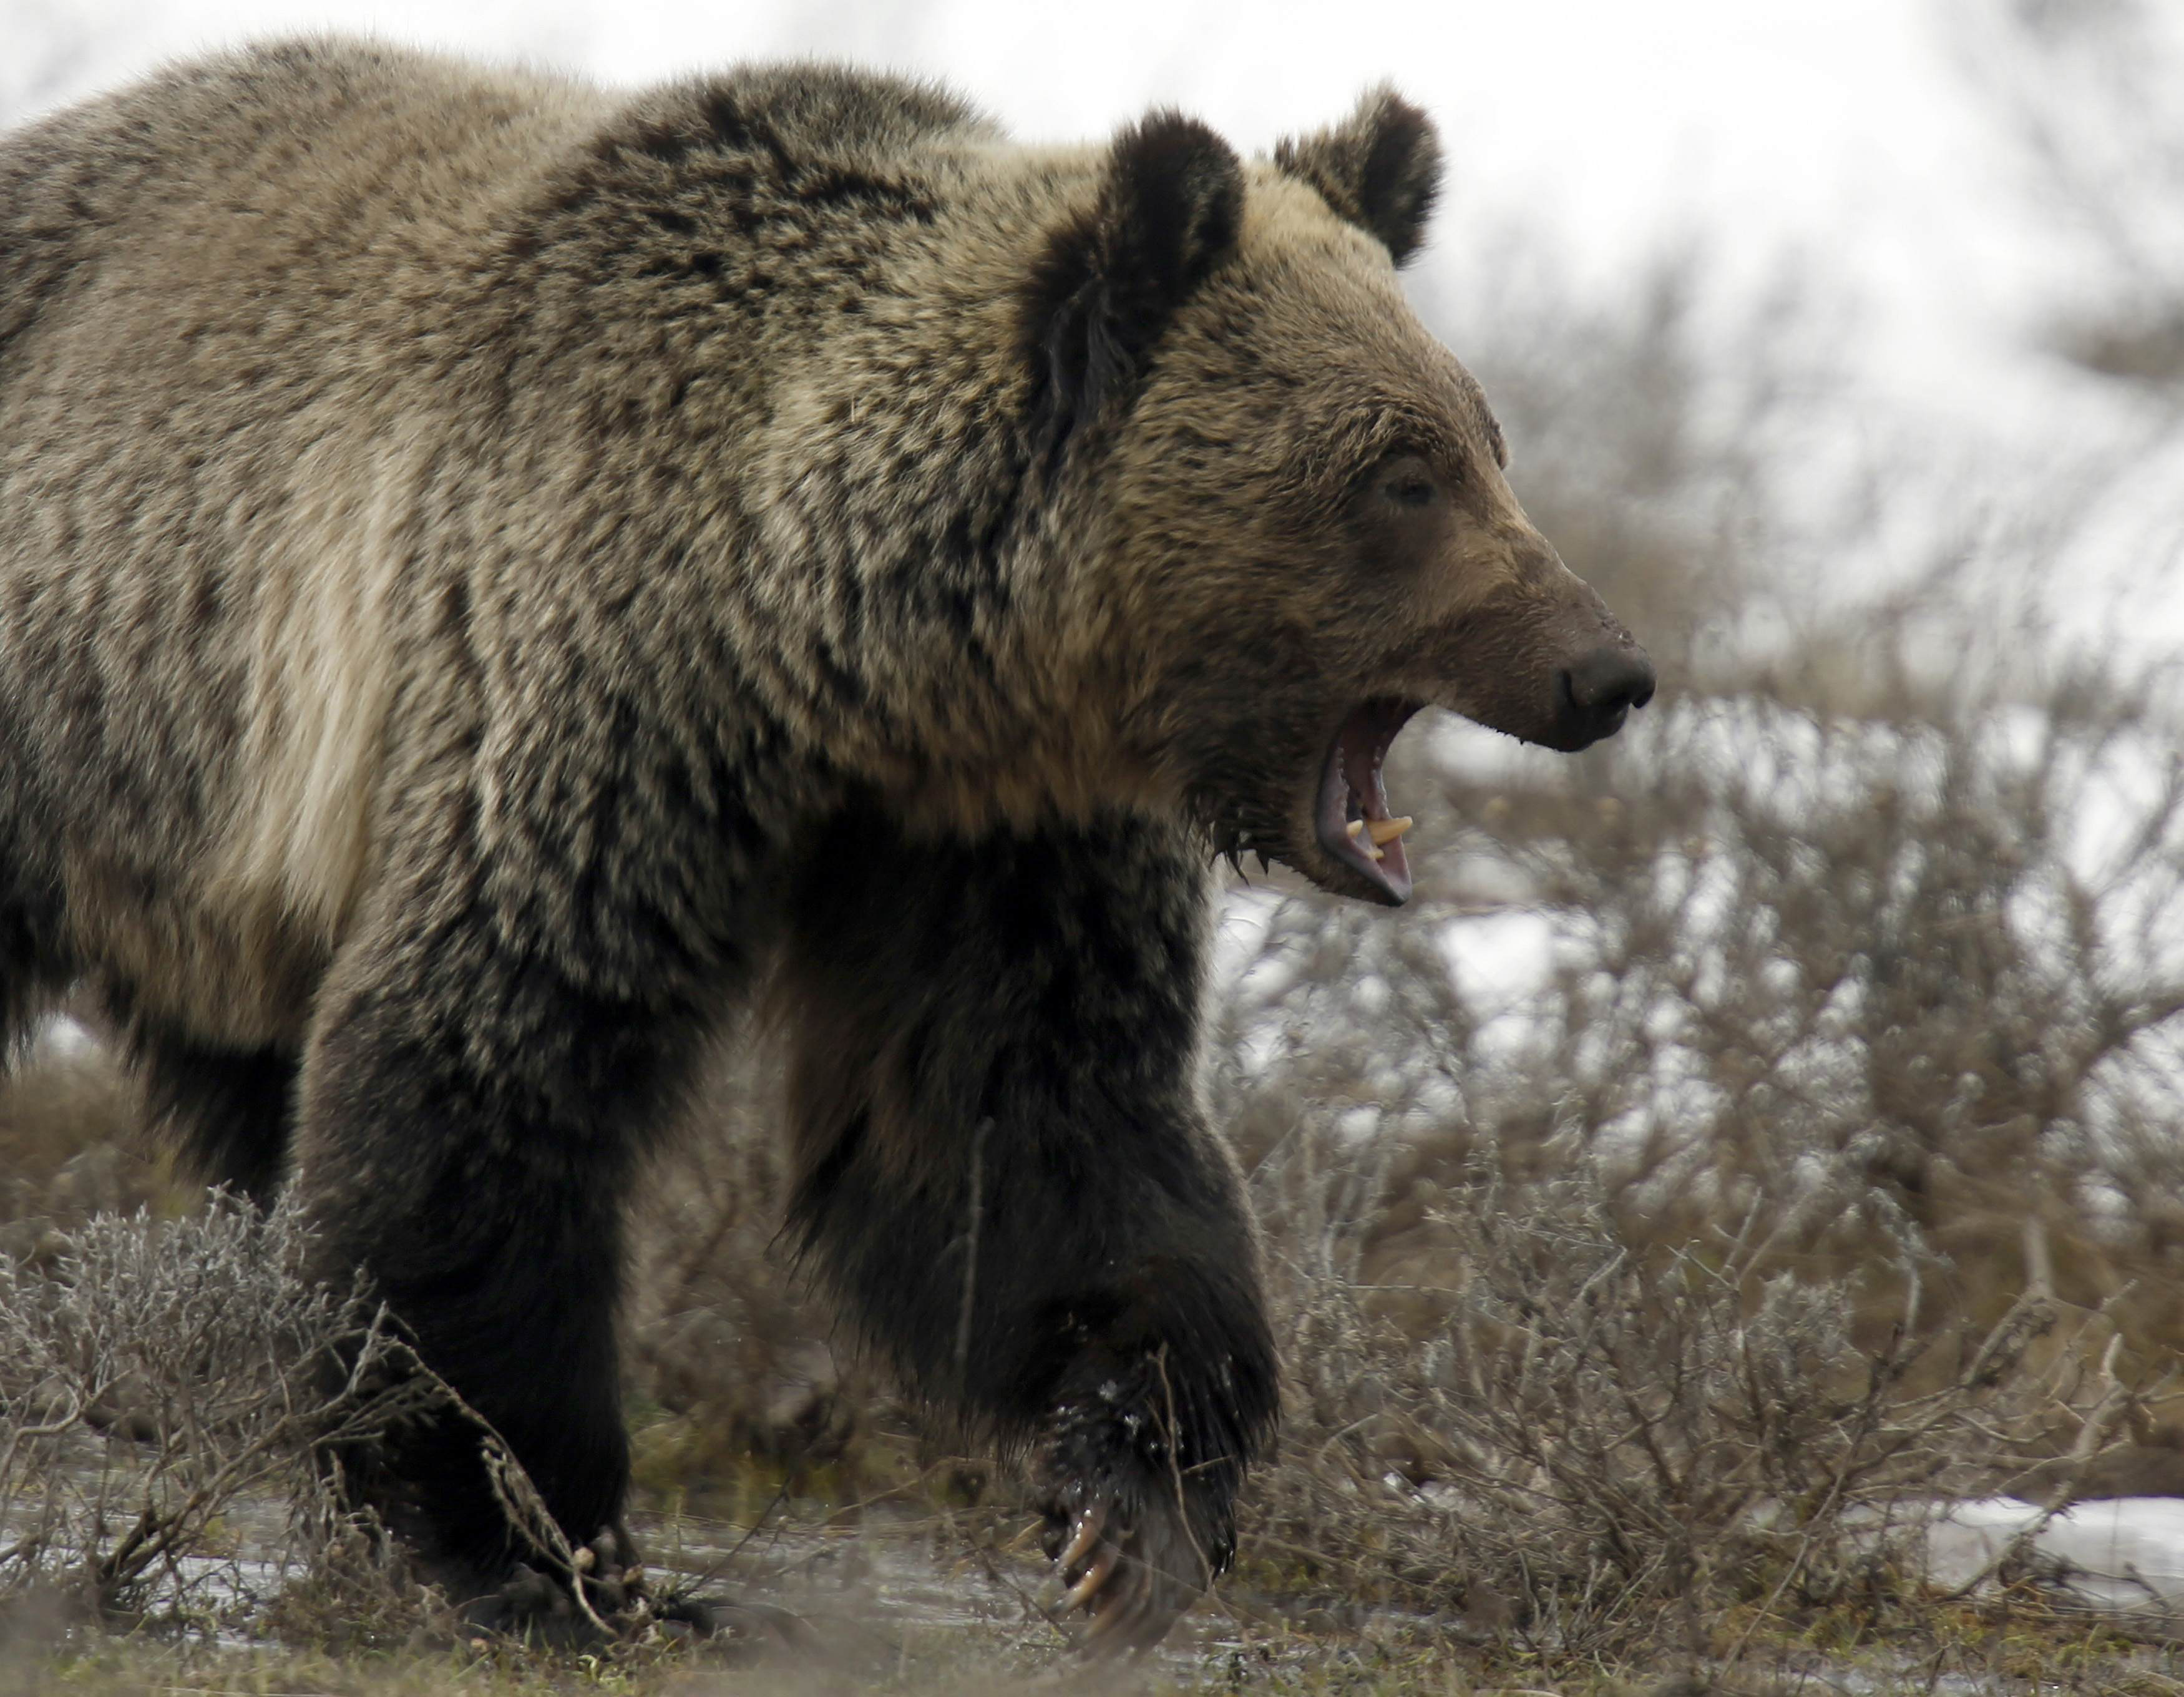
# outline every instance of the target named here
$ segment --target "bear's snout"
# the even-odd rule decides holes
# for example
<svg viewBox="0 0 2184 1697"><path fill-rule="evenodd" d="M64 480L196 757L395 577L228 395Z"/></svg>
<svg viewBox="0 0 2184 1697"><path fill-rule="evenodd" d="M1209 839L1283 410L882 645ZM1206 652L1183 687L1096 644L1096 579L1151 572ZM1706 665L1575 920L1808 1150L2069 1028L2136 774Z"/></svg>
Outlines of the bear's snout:
<svg viewBox="0 0 2184 1697"><path fill-rule="evenodd" d="M1556 745L1568 750L1582 749L1620 730L1630 711L1645 706L1655 693L1656 676L1650 658L1635 645L1615 644L1599 647L1556 674L1556 701L1560 722Z"/></svg>

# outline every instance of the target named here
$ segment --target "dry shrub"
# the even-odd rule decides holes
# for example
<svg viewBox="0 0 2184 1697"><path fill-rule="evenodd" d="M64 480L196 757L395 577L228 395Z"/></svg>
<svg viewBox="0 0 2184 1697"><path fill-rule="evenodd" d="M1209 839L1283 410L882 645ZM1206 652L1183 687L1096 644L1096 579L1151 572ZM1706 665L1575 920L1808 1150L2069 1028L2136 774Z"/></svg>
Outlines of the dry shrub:
<svg viewBox="0 0 2184 1697"><path fill-rule="evenodd" d="M297 1541L298 1512L330 1530L326 1463L339 1446L368 1439L427 1404L434 1392L415 1375L382 1311L365 1294L305 1284L300 1275L306 1236L291 1207L266 1213L218 1196L199 1214L181 1221L99 1215L68 1234L46 1266L0 1258L0 1597L55 1588L102 1611L214 1619L244 1609L281 1570L267 1554L308 1558L315 1540ZM238 1552L254 1521L258 1560L244 1566Z"/></svg>
<svg viewBox="0 0 2184 1697"><path fill-rule="evenodd" d="M1915 1532L1935 1499L1987 1491L2049 1432L2067 1426L2075 1446L2053 1495L2110 1446L2129 1401L2111 1377L2080 1370L2081 1348L2035 1351L2058 1320L2057 1304L2036 1288L1983 1333L1933 1325L1923 1305L1937 1264L1909 1220L1848 1169L1810 1183L1791 1215L1767 1228L1756 1214L1674 1242L1639 1231L1603 1186L1584 1175L1515 1185L1485 1169L1444 1195L1438 1215L1467 1250L1451 1287L1432 1292L1445 1318L1428 1334L1390 1318L1361 1270L1367 1230L1328 1212L1324 1168L1292 1153L1267 1181L1284 1206L1276 1285L1292 1346L1287 1452L1258 1499L1251 1547L1278 1571L1351 1599L1463 1622L1471 1637L1551 1659L1641 1659L1664 1650L1719 1656L1764 1627L1780 1636L1825 1608L1851 1607L1873 1625L1908 1618L1915 1594L1877 1528ZM1845 1215L1894 1252L1865 1275L1804 1277L1780 1266L1786 1237ZM1876 1298L1896 1315L1875 1343L1859 1342ZM2075 1327L2104 1343L2114 1329L2097 1317Z"/></svg>
<svg viewBox="0 0 2184 1697"><path fill-rule="evenodd" d="M2177 1250L2173 1125L2184 1036L2184 958L2162 943L2184 924L2184 786L2143 700L2114 698L2088 682L2036 704L1913 719L1829 719L1751 697L1675 710L1602 775L1617 801L1604 811L1582 793L1517 798L1496 844L1479 845L1551 914L1557 966L1518 1041L1473 1059L1466 1150L1483 1125L1505 1150L1548 1126L1656 1226L1686 1230L1796 1194L1808 1164L1847 1160L1888 1195L1955 1265L1951 1300L1988 1320L2014 1297L2025 1219L2044 1220L2056 1245L2064 1297L2089 1308L2173 1276ZM2166 1303L2139 1302L2130 1321L2136 1343L2184 1344ZM1814 1229L1798 1247L1841 1257L1870 1247L1864 1236ZM1482 805L1478 786L1462 786L1458 807Z"/></svg>
<svg viewBox="0 0 2184 1697"><path fill-rule="evenodd" d="M1906 1504L2006 1488L2056 1500L2097 1477L2169 1383L2176 1355L2176 1124L2183 1068L2184 790L2164 701L2144 684L2072 676L2013 698L1903 691L1890 712L1826 713L1766 689L1668 704L1616 746L1554 767L1457 738L1413 766L1426 858L1412 911L1394 921L1304 896L1269 906L1224 1007L1217 1083L1255 1168L1292 1375L1287 1452L1264 1485L1256 1548L1279 1575L1475 1628L1545 1655L1714 1655L1832 1607L1858 1610L1866 1628L1917 1619L1919 1588L1877 1554L1873 1527ZM1513 985L1482 986L1470 963L1513 925L1528 962Z"/></svg>

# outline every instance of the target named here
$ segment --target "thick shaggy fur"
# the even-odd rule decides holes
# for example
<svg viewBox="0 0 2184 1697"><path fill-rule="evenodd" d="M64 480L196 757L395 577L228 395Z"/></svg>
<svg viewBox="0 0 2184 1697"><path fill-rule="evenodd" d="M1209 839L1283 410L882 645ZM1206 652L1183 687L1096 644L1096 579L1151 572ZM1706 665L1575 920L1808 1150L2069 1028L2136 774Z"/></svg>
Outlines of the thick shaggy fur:
<svg viewBox="0 0 2184 1697"><path fill-rule="evenodd" d="M1094 1598L1126 1639L1154 1638L1228 1556L1234 1490L1274 1421L1275 1371L1240 1183L1206 1123L1195 1080L1209 849L1261 849L1351 895L1376 892L1313 839L1312 794L1333 725L1359 693L1402 693L1542 736L1569 651L1627 639L1522 519L1477 388L1404 309L1390 261L1415 249L1439 173L1430 126L1384 93L1341 128L1247 164L1195 122L1157 114L1099 148L1028 150L934 88L831 69L752 70L634 95L351 43L309 41L197 64L0 139L0 1041L73 981L101 985L167 1117L214 1174L261 1194L297 1174L331 1271L369 1268L434 1363L507 1437L574 1538L615 1521L627 1483L613 1335L623 1195L707 1031L763 980L780 985L794 1064L799 1225L854 1318L921 1390L1034 1451L1056 1532L1094 1522L1072 1571L1120 1559ZM490 1587L512 1557L467 1432L432 1427L388 1448L366 1478L460 1583ZM1429 461L1447 491L1432 547L1396 540L1357 491L1390 453Z"/></svg>

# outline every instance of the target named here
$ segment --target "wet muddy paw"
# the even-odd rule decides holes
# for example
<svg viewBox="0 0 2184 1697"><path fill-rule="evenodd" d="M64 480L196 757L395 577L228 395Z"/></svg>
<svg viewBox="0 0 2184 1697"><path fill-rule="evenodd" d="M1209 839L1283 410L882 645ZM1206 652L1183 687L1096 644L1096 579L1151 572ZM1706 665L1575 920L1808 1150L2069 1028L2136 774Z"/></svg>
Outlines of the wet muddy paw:
<svg viewBox="0 0 2184 1697"><path fill-rule="evenodd" d="M1050 1505L1046 1514L1045 1547L1055 1565L1058 1592L1050 1612L1065 1621L1081 1613L1084 1624L1076 1640L1079 1651L1096 1660L1145 1650L1157 1644L1211 1583L1213 1566L1198 1547L1176 1504L1154 1499L1141 1501L1134 1514L1126 1514L1114 1499L1093 1497L1072 1509Z"/></svg>
<svg viewBox="0 0 2184 1697"><path fill-rule="evenodd" d="M1215 1444L1167 1416L1157 1376L1149 1370L1100 1376L1091 1389L1056 1409L1038 1465L1046 1552L1054 1561L1058 1589L1051 1610L1058 1618L1083 1617L1079 1650L1100 1659L1148 1649L1160 1641L1226 1566L1233 1548L1233 1501L1243 1471L1232 1447Z"/></svg>
<svg viewBox="0 0 2184 1697"><path fill-rule="evenodd" d="M573 1646L604 1638L606 1633L581 1611L569 1587L527 1564L516 1563L497 1586L473 1598L460 1609L462 1633L480 1648L491 1637L504 1637L541 1644Z"/></svg>

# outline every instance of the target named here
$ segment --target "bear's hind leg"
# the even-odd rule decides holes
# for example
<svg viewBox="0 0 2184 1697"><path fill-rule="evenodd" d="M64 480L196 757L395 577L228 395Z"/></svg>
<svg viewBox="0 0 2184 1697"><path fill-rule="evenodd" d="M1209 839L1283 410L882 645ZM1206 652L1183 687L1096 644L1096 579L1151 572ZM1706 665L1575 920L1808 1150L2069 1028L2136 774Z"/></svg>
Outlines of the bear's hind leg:
<svg viewBox="0 0 2184 1697"><path fill-rule="evenodd" d="M0 770L0 1078L4 1078L29 1041L39 1017L66 991L76 969L66 941L63 890L47 845L32 834L36 812L29 805L21 773ZM0 768L5 768L9 717L0 711Z"/></svg>
<svg viewBox="0 0 2184 1697"><path fill-rule="evenodd" d="M30 1041L40 1015L64 993L74 974L60 937L58 896L25 889L14 881L16 869L0 858L0 1078L5 1077Z"/></svg>
<svg viewBox="0 0 2184 1697"><path fill-rule="evenodd" d="M121 1021L128 1049L142 1081L153 1123L206 1182L222 1186L263 1206L270 1204L286 1175L298 1065L297 1057L284 1050L231 1051L199 1045L168 1027L137 1019Z"/></svg>

